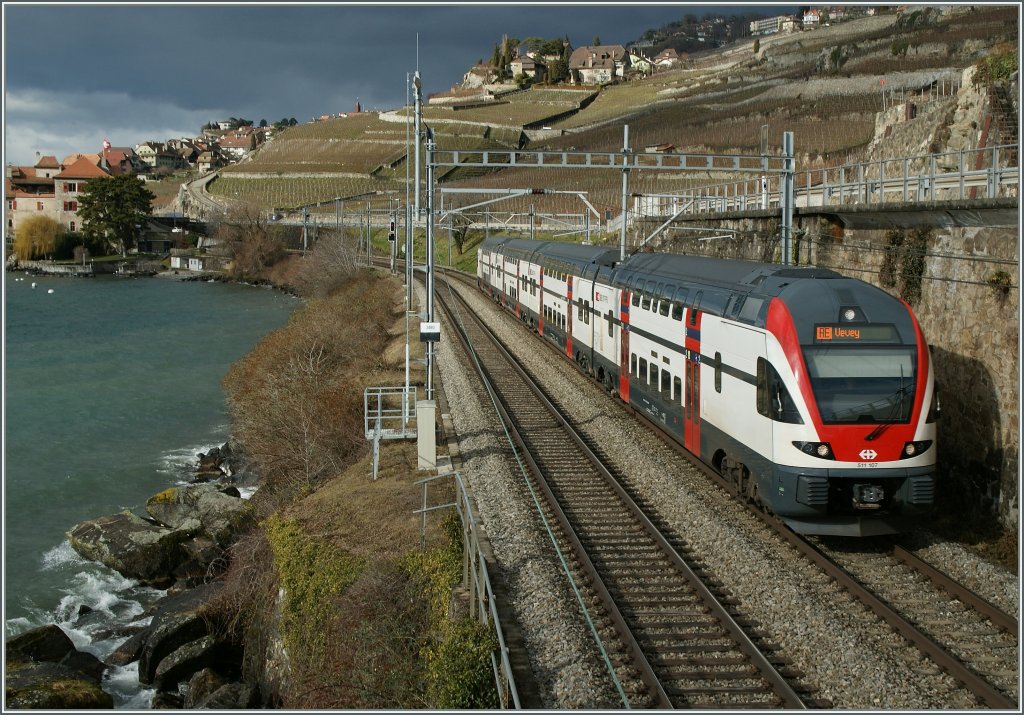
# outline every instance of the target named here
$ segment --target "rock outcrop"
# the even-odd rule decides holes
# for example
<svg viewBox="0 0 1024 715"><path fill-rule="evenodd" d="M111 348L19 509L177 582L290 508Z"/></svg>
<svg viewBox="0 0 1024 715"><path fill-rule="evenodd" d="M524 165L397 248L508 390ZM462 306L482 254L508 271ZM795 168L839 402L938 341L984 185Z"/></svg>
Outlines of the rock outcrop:
<svg viewBox="0 0 1024 715"><path fill-rule="evenodd" d="M113 707L112 697L103 691L100 685L105 665L94 656L77 650L69 637L57 626L52 624L30 630L7 639L5 645L6 657L5 680L5 707L12 709L109 709Z"/></svg>

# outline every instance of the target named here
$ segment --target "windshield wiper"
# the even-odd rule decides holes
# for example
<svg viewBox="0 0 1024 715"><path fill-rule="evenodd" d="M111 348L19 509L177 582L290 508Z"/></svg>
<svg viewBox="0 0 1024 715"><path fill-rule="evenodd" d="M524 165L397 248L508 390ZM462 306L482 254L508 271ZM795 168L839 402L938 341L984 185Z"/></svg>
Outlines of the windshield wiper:
<svg viewBox="0 0 1024 715"><path fill-rule="evenodd" d="M879 437L893 424L894 418L898 415L902 415L902 411L905 393L907 388L904 385L904 379L903 368L901 364L900 369L900 386L895 395L898 399L894 402L886 419L880 424L869 434L865 438L866 441L873 441Z"/></svg>

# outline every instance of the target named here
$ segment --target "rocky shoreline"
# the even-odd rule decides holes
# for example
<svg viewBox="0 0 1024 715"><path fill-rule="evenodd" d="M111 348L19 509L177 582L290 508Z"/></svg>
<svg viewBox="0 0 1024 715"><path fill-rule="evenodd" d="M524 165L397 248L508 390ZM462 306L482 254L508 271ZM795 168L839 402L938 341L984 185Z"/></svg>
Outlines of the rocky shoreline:
<svg viewBox="0 0 1024 715"><path fill-rule="evenodd" d="M112 709L113 697L101 688L110 669L137 664L139 685L156 691L149 706L155 709L242 709L260 706L260 687L242 682L241 652L219 634L216 621L206 607L220 591L217 579L227 565L227 550L240 532L252 522L252 509L242 494L254 490L254 477L229 443L198 455L195 474L190 484L171 487L151 497L145 504L145 516L127 511L82 522L68 531L67 538L74 551L145 585L167 591L152 607L110 635L125 640L104 660L76 648L70 637L57 624L44 625L6 639L6 678L5 701L7 708L46 709ZM76 625L97 617L96 613L83 606L77 615Z"/></svg>

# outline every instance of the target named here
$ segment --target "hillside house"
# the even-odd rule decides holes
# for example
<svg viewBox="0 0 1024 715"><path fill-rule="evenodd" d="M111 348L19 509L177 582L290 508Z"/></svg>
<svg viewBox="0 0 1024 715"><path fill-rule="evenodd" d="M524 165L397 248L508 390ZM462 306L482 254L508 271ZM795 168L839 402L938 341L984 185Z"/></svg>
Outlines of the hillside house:
<svg viewBox="0 0 1024 715"><path fill-rule="evenodd" d="M603 84L624 77L626 68L629 67L629 56L625 49L622 45L583 46L574 50L569 59L569 69L572 83L595 84Z"/></svg>
<svg viewBox="0 0 1024 715"><path fill-rule="evenodd" d="M202 173L207 173L226 164L218 150L209 150L201 153L198 158L196 164L197 169Z"/></svg>
<svg viewBox="0 0 1024 715"><path fill-rule="evenodd" d="M145 142L140 144L136 145L135 150L141 161L142 161L152 168L156 168L157 165L156 160L157 154L165 150L165 146L157 142Z"/></svg>
<svg viewBox="0 0 1024 715"><path fill-rule="evenodd" d="M680 62L680 58L677 52L674 48L666 48L659 53L653 60L653 64L657 67L663 69L667 69L677 67Z"/></svg>
<svg viewBox="0 0 1024 715"><path fill-rule="evenodd" d="M651 74L654 68L654 63L640 52L636 50L630 50L629 55L630 67L637 72L646 76Z"/></svg>
<svg viewBox="0 0 1024 715"><path fill-rule="evenodd" d="M255 149L256 144L254 133L243 134L233 133L225 136L219 141L220 151L224 158L229 160L238 161L242 159Z"/></svg>
<svg viewBox="0 0 1024 715"><path fill-rule="evenodd" d="M547 66L542 62L529 55L522 55L517 57L510 63L510 67L513 77L520 75L526 76L532 80L539 82L543 81L547 72Z"/></svg>
<svg viewBox="0 0 1024 715"><path fill-rule="evenodd" d="M804 29L817 27L820 22L820 14L818 10L814 9L809 9L804 12L802 19L802 25Z"/></svg>

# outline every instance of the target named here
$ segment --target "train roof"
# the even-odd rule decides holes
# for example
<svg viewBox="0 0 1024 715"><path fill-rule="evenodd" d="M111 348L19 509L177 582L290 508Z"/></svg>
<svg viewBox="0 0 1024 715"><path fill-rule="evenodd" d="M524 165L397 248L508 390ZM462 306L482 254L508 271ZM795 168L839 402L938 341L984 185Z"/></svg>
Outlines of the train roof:
<svg viewBox="0 0 1024 715"><path fill-rule="evenodd" d="M618 269L626 273L641 273L675 283L696 283L728 289L774 293L773 287L778 288L797 279L827 279L844 278L841 274L831 270L813 267L795 267L751 261L658 253L637 253L619 264Z"/></svg>
<svg viewBox="0 0 1024 715"><path fill-rule="evenodd" d="M498 247L507 255L539 261L545 259L579 265L594 264L605 266L612 266L618 258L619 250L605 247L591 246L559 241L544 241L528 240L499 236L492 236L483 241L482 248L493 250Z"/></svg>

